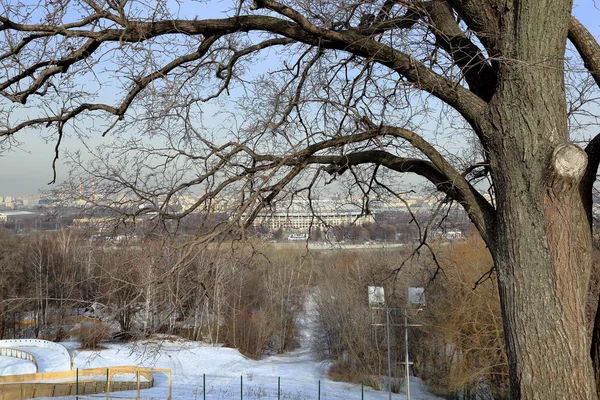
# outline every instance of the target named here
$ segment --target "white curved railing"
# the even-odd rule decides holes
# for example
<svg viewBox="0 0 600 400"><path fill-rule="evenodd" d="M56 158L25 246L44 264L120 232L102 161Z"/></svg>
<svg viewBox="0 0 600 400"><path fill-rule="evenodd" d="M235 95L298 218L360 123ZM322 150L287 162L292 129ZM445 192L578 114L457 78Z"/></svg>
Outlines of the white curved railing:
<svg viewBox="0 0 600 400"><path fill-rule="evenodd" d="M51 349L63 354L69 360L70 364L70 370L74 370L74 360L73 356L66 347L58 343L40 339L6 339L4 340L0 340L0 347L4 348L33 347L37 347Z"/></svg>
<svg viewBox="0 0 600 400"><path fill-rule="evenodd" d="M32 362L35 366L36 373L38 370L38 363L33 355L25 351L21 350L17 348L0 348L0 356L4 356L8 357L17 358L25 360Z"/></svg>

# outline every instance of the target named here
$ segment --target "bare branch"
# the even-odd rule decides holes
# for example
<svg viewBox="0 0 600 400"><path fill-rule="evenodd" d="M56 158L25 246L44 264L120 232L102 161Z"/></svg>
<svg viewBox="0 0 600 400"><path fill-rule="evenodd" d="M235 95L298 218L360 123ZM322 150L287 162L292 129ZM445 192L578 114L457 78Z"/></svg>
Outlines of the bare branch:
<svg viewBox="0 0 600 400"><path fill-rule="evenodd" d="M444 1L436 1L425 2L423 6L425 13L430 20L433 26L433 30L438 43L452 58L463 71L465 78L469 85L472 91L485 100L489 101L494 93L496 77L494 72L489 62L484 56L482 52L465 34L456 21L452 13L450 6Z"/></svg>
<svg viewBox="0 0 600 400"><path fill-rule="evenodd" d="M583 201L587 216L588 216L589 229L592 230L593 224L592 218L593 196L593 186L596 181L598 168L600 165L600 134L597 134L588 144L585 149L588 159L586 170L582 179L579 185L580 194Z"/></svg>
<svg viewBox="0 0 600 400"><path fill-rule="evenodd" d="M344 50L367 58L392 69L421 89L431 93L458 110L477 131L481 134L481 116L486 106L485 102L465 88L439 75L412 57L388 45L366 37L354 30L332 31L314 26L296 12L275 2L267 2L271 7L287 16L294 16L299 22L295 22L268 16L242 16L223 19L205 20L176 20L147 22L137 21L128 21L124 29L83 30L68 29L63 26L35 25L18 24L3 18L3 29L10 29L24 32L47 33L68 38L87 38L91 40L89 46L107 42L134 43L169 34L202 35L213 38L236 32L267 31L295 40L324 48ZM179 58L157 73L158 75L167 73L173 68L184 62L199 58L195 55L188 55L189 59ZM77 58L69 58L67 63L77 61ZM9 80L12 85L20 77ZM140 91L135 89L132 94Z"/></svg>
<svg viewBox="0 0 600 400"><path fill-rule="evenodd" d="M317 156L309 157L307 161L310 164L323 164L330 165L325 170L332 174L341 174L350 167L365 164L375 164L382 165L394 171L405 173L409 172L417 174L427 179L435 185L437 189L445 193L452 198L457 200L466 210L486 241L490 240L494 230L494 211L486 200L472 188L466 193L462 191L456 181L447 176L434 165L434 163L418 159L399 157L385 151L377 150L356 152L341 156Z"/></svg>
<svg viewBox="0 0 600 400"><path fill-rule="evenodd" d="M569 40L574 44L586 67L594 79L600 89L600 46L594 37L575 17L571 16L568 35Z"/></svg>

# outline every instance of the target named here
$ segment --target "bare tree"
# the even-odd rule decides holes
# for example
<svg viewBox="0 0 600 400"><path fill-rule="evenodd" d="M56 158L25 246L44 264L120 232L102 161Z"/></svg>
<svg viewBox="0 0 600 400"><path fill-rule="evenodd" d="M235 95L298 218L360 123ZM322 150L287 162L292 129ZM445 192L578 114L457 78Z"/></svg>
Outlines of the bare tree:
<svg viewBox="0 0 600 400"><path fill-rule="evenodd" d="M25 246L15 237L8 234L5 230L0 230L0 273L1 278L0 285L0 338L8 338L11 330L14 338L15 326L15 317L14 319L15 307L14 302L11 304L9 299L16 297L16 294L23 285L22 279L18 279L24 275L22 265L27 253L24 248Z"/></svg>
<svg viewBox="0 0 600 400"><path fill-rule="evenodd" d="M207 2L170 7L171 3L104 0L43 1L32 4L4 0L0 24L2 32L0 93L4 96L2 136L8 145L14 136L38 128L56 140L57 158L63 135L113 134L117 142L111 153L88 149L98 156L88 171L97 177L98 190L134 217L155 211L165 220L177 220L195 211L204 213L207 221L216 209L228 209L231 215L213 226L227 232L249 222L279 196L312 195L331 177L350 183L351 193L360 195L367 210L372 194L394 188L396 173L417 173L465 209L492 253L498 276L513 399L597 398L596 387L600 387L600 326L593 331L592 359L584 314L592 251L592 189L600 157L600 135L591 140L584 150L571 142L581 139L569 131L568 119L579 102L565 93L567 37L582 59L581 67L600 85L600 45L572 14L569 0L499 1L494 0L370 1L285 0L232 1L223 19L202 18ZM458 162L456 147L466 137L477 142L483 156L468 166ZM493 203L483 196L472 182L485 176L492 182ZM182 201L193 188L194 202ZM203 240L216 239L216 232Z"/></svg>

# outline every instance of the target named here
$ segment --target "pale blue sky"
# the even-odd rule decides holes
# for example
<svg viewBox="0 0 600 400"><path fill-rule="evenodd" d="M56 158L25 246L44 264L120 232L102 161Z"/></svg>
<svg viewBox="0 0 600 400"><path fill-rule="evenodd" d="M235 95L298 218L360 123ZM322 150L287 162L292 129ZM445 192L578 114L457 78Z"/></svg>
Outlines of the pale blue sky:
<svg viewBox="0 0 600 400"><path fill-rule="evenodd" d="M25 134L19 134L17 137L21 145L6 153L0 153L0 196L12 195L17 196L37 194L39 189L48 189L47 183L52 179L51 165L54 154L55 142L47 142L41 138L41 134L30 131ZM600 37L600 9L590 0L576 2L581 4L574 8L574 13L588 29L592 31L596 37ZM212 1L210 6L203 4L196 5L198 17L203 18L218 16L218 10L228 5L227 1L216 2ZM80 147L78 140L66 138L63 143L63 149L73 150ZM59 163L58 170L58 181L68 178L68 169ZM189 14L188 8L184 14ZM188 15L180 15L185 18Z"/></svg>

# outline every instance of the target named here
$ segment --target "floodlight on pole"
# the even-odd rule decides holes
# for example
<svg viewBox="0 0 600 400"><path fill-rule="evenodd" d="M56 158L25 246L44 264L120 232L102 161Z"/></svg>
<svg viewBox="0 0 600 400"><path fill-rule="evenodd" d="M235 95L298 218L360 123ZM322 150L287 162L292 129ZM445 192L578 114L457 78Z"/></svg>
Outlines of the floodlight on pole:
<svg viewBox="0 0 600 400"><path fill-rule="evenodd" d="M370 307L381 307L385 305L385 299L384 288L381 286L368 286L368 298Z"/></svg>
<svg viewBox="0 0 600 400"><path fill-rule="evenodd" d="M410 381L409 379L410 375L409 364L410 366L409 357L408 332L409 326L420 326L418 325L408 323L408 308L404 308L404 313L405 337L405 372L406 388L407 400L410 400ZM422 287L408 287L408 302L410 306L414 306L423 307L426 305L425 300L425 289Z"/></svg>
<svg viewBox="0 0 600 400"><path fill-rule="evenodd" d="M422 287L408 287L408 301L410 305L416 306L423 307L426 305L425 298L425 289Z"/></svg>
<svg viewBox="0 0 600 400"><path fill-rule="evenodd" d="M392 394L391 387L392 389L391 376L391 354L390 331L390 309L386 306L384 288L381 286L368 286L368 295L369 305L371 309L376 308L384 308L386 313L386 321L385 325L386 329L387 349L388 377L388 387L389 400L393 399L392 398Z"/></svg>

